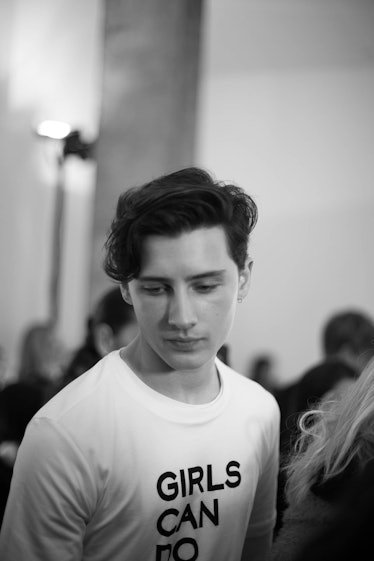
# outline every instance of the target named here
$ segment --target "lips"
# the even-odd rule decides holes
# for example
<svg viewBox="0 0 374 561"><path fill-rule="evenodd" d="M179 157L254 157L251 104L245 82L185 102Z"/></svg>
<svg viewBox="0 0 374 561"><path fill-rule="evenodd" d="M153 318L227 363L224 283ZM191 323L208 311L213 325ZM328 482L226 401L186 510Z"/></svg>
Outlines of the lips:
<svg viewBox="0 0 374 561"><path fill-rule="evenodd" d="M169 345L176 349L183 350L192 350L203 340L200 338L182 338L179 337L175 338L167 338L166 340Z"/></svg>
<svg viewBox="0 0 374 561"><path fill-rule="evenodd" d="M193 343L202 340L199 338L168 338L167 340L171 342L189 343Z"/></svg>

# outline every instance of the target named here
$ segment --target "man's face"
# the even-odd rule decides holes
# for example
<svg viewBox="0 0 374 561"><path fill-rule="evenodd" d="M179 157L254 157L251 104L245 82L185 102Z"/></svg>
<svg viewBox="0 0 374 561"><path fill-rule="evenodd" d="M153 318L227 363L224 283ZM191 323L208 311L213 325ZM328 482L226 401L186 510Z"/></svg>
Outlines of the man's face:
<svg viewBox="0 0 374 561"><path fill-rule="evenodd" d="M121 288L125 300L132 304L137 318L140 334L140 346L143 366L150 369L175 370L190 370L199 368L212 363L218 350L225 341L232 324L238 296L244 297L248 291L250 272L249 264L239 275L237 266L228 253L226 238L223 227L200 228L174 237L152 235L145 239L143 246L142 268L138 277Z"/></svg>

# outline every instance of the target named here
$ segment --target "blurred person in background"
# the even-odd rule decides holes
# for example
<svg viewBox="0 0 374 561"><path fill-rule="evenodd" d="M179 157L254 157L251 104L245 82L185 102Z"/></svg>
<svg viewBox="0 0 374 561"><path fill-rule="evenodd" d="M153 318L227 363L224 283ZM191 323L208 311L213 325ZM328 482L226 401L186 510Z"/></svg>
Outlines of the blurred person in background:
<svg viewBox="0 0 374 561"><path fill-rule="evenodd" d="M272 393L274 393L278 385L274 370L274 359L270 353L263 353L258 355L253 358L249 365L248 372L248 377L262 385L266 389Z"/></svg>
<svg viewBox="0 0 374 561"><path fill-rule="evenodd" d="M322 331L323 360L306 371L298 381L297 386L294 405L296 410L302 412L320 400L325 394L336 389L341 385L356 379L374 354L374 323L372 318L364 312L355 310L344 310L331 316L326 323Z"/></svg>
<svg viewBox="0 0 374 561"><path fill-rule="evenodd" d="M282 528L278 532L272 548L271 561L294 561L303 559L301 552L307 549L307 545L314 542L323 531L334 527L336 520L345 511L342 502L346 499L347 489L356 486L368 468L373 476L372 466L374 459L374 360L371 360L361 374L350 384L342 388L340 392L325 396L314 409L306 411L299 420L300 432L294 451L284 468L286 472L286 481L285 492L288 505L284 513ZM362 521L368 513L366 504L364 512L360 512L361 505L357 501L354 515ZM356 543L352 541L350 551L354 551ZM354 554L350 559L363 559ZM341 540L348 540L346 536L340 536ZM373 520L369 521L371 528ZM370 550L371 557L374 551Z"/></svg>
<svg viewBox="0 0 374 561"><path fill-rule="evenodd" d="M285 473L281 466L288 461L288 456L298 436L298 420L300 415L324 397L332 392L338 392L355 380L374 354L374 323L371 317L362 311L351 309L346 309L333 314L326 321L321 331L322 360L308 369L295 383L275 391L274 395L278 402L281 412L280 447L280 468L278 484L277 519L275 535L279 530L282 524L283 513L287 503L284 495Z"/></svg>
<svg viewBox="0 0 374 561"><path fill-rule="evenodd" d="M111 351L128 345L136 335L138 330L137 323L133 308L123 300L119 286L116 286L107 290L99 299L87 323L87 328L86 337L83 345L74 352L64 374L61 385L66 385L96 364L102 358Z"/></svg>
<svg viewBox="0 0 374 561"><path fill-rule="evenodd" d="M19 367L17 375L17 380L29 384L33 384L42 390L44 394L44 401L46 401L55 393L55 389L61 381L68 359L68 352L58 335L56 327L53 322L48 322L31 324L24 332L21 337L19 357Z"/></svg>
<svg viewBox="0 0 374 561"><path fill-rule="evenodd" d="M297 416L318 402L324 395L340 386L355 380L374 354L374 321L367 313L356 310L347 309L334 314L327 319L321 331L321 344L323 356L322 360L308 368L294 383L280 389L275 394L281 409L281 438L285 452L292 446L292 439L297 437Z"/></svg>

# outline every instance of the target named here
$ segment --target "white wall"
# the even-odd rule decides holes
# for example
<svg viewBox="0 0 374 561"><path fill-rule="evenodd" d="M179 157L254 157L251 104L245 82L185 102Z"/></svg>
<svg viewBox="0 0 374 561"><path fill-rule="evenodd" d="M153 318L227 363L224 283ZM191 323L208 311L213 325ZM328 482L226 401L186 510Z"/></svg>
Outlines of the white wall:
<svg viewBox="0 0 374 561"><path fill-rule="evenodd" d="M242 0L206 0L198 147L198 163L211 170L220 179L233 180L247 189L258 203L260 218L252 237L252 255L255 261L251 293L239 309L235 326L229 341L233 366L244 372L250 359L259 352L268 351L276 356L279 380L284 383L296 378L309 364L320 357L320 328L330 314L345 307L356 307L374 315L374 262L372 258L374 235L374 134L374 34L374 3L362 0Z"/></svg>

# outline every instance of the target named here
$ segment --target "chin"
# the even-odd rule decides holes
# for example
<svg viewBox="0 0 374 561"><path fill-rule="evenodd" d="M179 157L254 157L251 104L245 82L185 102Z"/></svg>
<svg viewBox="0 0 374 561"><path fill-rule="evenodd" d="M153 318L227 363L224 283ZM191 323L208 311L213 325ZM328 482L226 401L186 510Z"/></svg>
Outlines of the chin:
<svg viewBox="0 0 374 561"><path fill-rule="evenodd" d="M196 353L179 353L177 354L169 355L163 359L172 369L177 370L196 370L202 367L210 360L211 356L210 354Z"/></svg>

